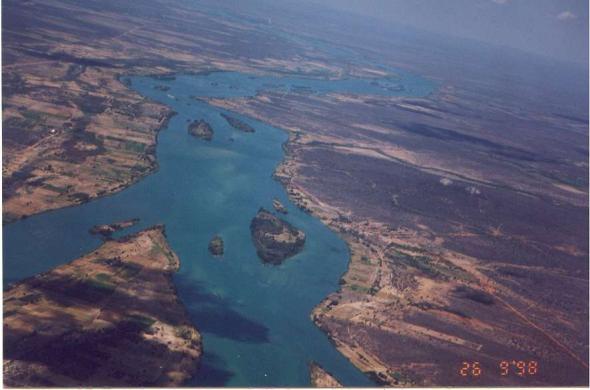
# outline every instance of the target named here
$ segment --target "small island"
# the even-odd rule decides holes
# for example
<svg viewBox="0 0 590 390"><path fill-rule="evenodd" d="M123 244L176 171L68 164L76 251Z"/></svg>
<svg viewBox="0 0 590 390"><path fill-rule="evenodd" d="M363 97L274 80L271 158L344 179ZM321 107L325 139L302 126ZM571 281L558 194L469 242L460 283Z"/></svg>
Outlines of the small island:
<svg viewBox="0 0 590 390"><path fill-rule="evenodd" d="M200 138L207 141L212 141L214 131L213 130L209 123L203 120L196 120L191 123L188 127L188 133L193 136Z"/></svg>
<svg viewBox="0 0 590 390"><path fill-rule="evenodd" d="M249 133L254 133L255 129L246 123L242 121L241 120L231 116L223 113L219 114L227 121L229 125L238 130Z"/></svg>
<svg viewBox="0 0 590 390"><path fill-rule="evenodd" d="M310 381L311 387L320 388L336 388L343 387L341 383L337 380L329 373L325 370L318 364L312 361L309 366L310 370Z"/></svg>
<svg viewBox="0 0 590 390"><path fill-rule="evenodd" d="M274 200L273 198L273 206L276 211L283 214L288 214L288 212L287 210L280 200L275 198Z"/></svg>
<svg viewBox="0 0 590 390"><path fill-rule="evenodd" d="M277 217L263 208L260 208L257 214L251 221L250 228L252 239L257 250L257 253L263 262L276 265L281 264L284 260L297 254L302 250L306 239L304 232L295 228L289 223Z"/></svg>
<svg viewBox="0 0 590 390"><path fill-rule="evenodd" d="M224 244L223 240L219 235L215 235L210 241L208 247L209 252L213 255L216 256L222 256L224 252Z"/></svg>
<svg viewBox="0 0 590 390"><path fill-rule="evenodd" d="M139 222L138 217L133 219L117 222L111 224L107 224L95 225L89 230L90 234L95 235L101 235L103 239L110 239L113 233L133 226Z"/></svg>

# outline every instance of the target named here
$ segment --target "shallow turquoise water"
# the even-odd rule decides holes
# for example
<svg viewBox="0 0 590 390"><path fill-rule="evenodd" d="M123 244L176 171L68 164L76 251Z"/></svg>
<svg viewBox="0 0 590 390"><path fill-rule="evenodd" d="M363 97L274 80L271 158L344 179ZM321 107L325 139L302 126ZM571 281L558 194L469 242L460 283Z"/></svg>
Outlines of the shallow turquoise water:
<svg viewBox="0 0 590 390"><path fill-rule="evenodd" d="M351 386L367 386L372 384L332 346L327 338L310 320L310 312L327 294L338 289L338 280L346 270L349 254L344 242L316 219L300 211L288 199L281 185L272 179L272 172L284 156L280 145L287 140L286 132L231 112L257 129L253 134L243 133L230 127L219 114L224 111L195 100L191 96L227 97L250 96L262 89L290 91L305 88L311 93L344 92L352 93L420 96L431 92L431 83L410 75L373 82L366 80L345 80L333 81L288 77L261 77L237 73L217 72L204 75L181 76L167 81L143 77L132 78L132 87L144 95L171 106L178 113L160 135L157 155L160 166L159 171L124 191L83 205L45 213L4 227L4 284L47 270L79 256L99 246L101 241L87 233L90 226L138 217L141 223L121 234L126 234L159 223L165 223L169 243L181 260L181 267L175 278L179 295L194 322L203 335L205 353L200 372L191 384L214 386L309 386L308 362L312 360L319 362L345 384ZM264 265L258 258L250 238L249 223L261 205L272 211L272 199L280 199L290 212L284 218L307 233L307 241L303 251L280 266ZM186 130L189 120L206 119L216 132L211 143L187 135ZM226 243L223 259L213 258L207 251L208 240L215 234L220 234ZM171 89L165 92L155 89L154 85L168 85Z"/></svg>

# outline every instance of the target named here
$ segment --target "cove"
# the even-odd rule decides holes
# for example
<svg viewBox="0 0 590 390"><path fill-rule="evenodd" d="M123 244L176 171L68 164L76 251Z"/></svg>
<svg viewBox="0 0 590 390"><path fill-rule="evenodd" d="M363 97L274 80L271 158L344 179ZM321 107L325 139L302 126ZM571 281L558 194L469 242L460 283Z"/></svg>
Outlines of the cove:
<svg viewBox="0 0 590 390"><path fill-rule="evenodd" d="M100 241L87 232L94 225L134 218L141 218L136 226L119 233L123 235L160 223L165 224L169 243L181 260L181 267L175 278L178 294L203 337L204 353L199 373L189 385L206 386L309 386L308 362L317 361L347 386L373 386L371 382L335 349L327 337L310 320L311 310L328 294L337 290L340 276L346 271L349 255L346 244L318 220L296 208L289 200L282 186L272 178L272 173L283 157L282 145L288 138L284 131L247 117L216 108L191 97L231 97L252 96L265 89L322 94L332 92L416 96L423 96L431 91L431 84L418 77L397 73L396 77L373 80L354 79L332 80L297 77L257 76L233 72L215 72L201 75L185 75L166 80L143 77L130 77L131 87L145 96L168 105L178 113L160 134L157 150L159 170L136 184L116 194L78 206L52 211L4 226L4 285L50 269L78 257L100 245ZM278 198L290 212L284 218L307 234L304 251L279 266L264 265L258 258L250 238L249 223L260 207L272 210L272 198ZM187 124L196 119L205 119L215 130L213 141L207 142L187 135ZM230 114L255 127L256 133L243 133L229 126L219 113ZM225 253L222 259L211 256L207 249L208 242L215 233L221 235L225 244ZM156 89L156 85L167 85L168 91Z"/></svg>

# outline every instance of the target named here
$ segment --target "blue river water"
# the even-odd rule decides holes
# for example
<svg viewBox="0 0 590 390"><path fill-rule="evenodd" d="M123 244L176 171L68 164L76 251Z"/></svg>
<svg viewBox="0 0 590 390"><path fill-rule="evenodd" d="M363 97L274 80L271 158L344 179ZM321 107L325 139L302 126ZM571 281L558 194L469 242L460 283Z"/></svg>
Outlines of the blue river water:
<svg viewBox="0 0 590 390"><path fill-rule="evenodd" d="M205 351L200 372L188 385L207 386L309 386L308 362L318 362L347 386L370 386L371 382L333 347L328 338L310 320L311 310L328 294L337 290L340 276L346 271L349 255L346 244L318 220L296 208L289 200L282 186L272 178L272 173L283 157L281 145L288 139L285 132L250 118L216 108L190 97L228 97L251 96L264 89L311 93L343 92L357 94L424 96L432 90L431 83L418 77L397 73L396 77L373 80L351 79L334 81L293 77L259 76L228 72L214 72L210 74L177 76L174 80L159 80L148 77L134 77L129 79L133 88L143 95L168 105L178 113L160 134L157 150L159 170L136 184L116 194L95 200L83 205L48 212L4 226L3 271L5 285L72 260L100 245L100 241L87 232L93 225L140 217L137 225L121 233L126 234L160 223L165 224L169 243L181 260L181 267L175 278L178 294L203 337ZM261 206L273 211L272 198L279 198L290 212L284 218L307 233L304 251L279 266L264 265L257 256L249 233L249 223ZM207 142L187 134L188 122L201 118L210 123L215 132L212 142ZM228 113L254 126L256 133L244 133L230 127L219 113ZM212 258L207 249L208 241L216 234L220 234L225 242L225 255L221 258ZM155 85L168 85L169 91L156 90Z"/></svg>

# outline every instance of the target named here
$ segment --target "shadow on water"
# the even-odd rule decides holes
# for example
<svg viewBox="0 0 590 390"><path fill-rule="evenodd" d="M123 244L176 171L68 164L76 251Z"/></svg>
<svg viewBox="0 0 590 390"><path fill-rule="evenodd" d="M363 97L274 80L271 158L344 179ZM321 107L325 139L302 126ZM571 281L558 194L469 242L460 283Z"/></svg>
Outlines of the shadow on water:
<svg viewBox="0 0 590 390"><path fill-rule="evenodd" d="M178 290L182 292L182 299L189 312L191 319L202 333L210 333L220 337L242 342L253 343L264 343L269 342L269 329L259 322L254 321L248 318L231 308L231 302L218 296L209 293L197 283L193 280L176 274L175 280Z"/></svg>
<svg viewBox="0 0 590 390"><path fill-rule="evenodd" d="M197 373L191 380L186 383L187 387L197 386L200 387L221 387L226 386L229 381L234 375L231 371L225 369L225 365L224 360L214 353L205 351Z"/></svg>

